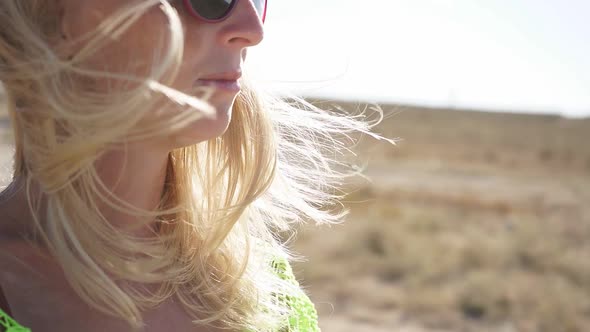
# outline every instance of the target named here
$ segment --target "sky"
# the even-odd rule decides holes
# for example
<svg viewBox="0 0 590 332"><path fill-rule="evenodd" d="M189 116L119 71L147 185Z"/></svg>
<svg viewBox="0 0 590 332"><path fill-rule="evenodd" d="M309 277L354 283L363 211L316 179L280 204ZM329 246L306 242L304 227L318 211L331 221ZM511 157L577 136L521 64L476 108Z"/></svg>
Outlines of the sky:
<svg viewBox="0 0 590 332"><path fill-rule="evenodd" d="M427 106L536 113L553 113L571 117L590 116L590 18L590 0L497 0L489 1L455 0L269 0L263 43L250 49L246 63L247 70L260 83L272 90L285 91L307 96L374 102L392 102Z"/></svg>

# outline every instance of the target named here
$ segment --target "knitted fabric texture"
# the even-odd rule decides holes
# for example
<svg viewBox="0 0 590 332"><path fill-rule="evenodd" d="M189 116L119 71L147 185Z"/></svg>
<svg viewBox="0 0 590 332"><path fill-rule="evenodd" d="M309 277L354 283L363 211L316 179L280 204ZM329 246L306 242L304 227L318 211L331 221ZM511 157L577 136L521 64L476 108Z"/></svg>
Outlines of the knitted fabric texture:
<svg viewBox="0 0 590 332"><path fill-rule="evenodd" d="M0 331L9 332L30 332L32 331L28 328L22 326L6 313L1 309L0 310Z"/></svg>
<svg viewBox="0 0 590 332"><path fill-rule="evenodd" d="M286 302L291 311L287 326L286 326L278 332L320 332L320 329L318 325L318 317L317 312L313 303L301 288L293 273L291 266L285 258L275 258L271 264L278 276L294 285L298 287L298 293L291 295L284 295L278 296L278 300Z"/></svg>

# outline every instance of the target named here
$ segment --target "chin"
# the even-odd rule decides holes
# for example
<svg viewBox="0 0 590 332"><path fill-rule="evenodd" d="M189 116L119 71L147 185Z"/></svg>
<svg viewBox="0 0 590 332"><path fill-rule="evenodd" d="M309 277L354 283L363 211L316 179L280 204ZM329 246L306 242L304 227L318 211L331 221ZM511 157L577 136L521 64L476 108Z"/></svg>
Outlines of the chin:
<svg viewBox="0 0 590 332"><path fill-rule="evenodd" d="M227 109L218 108L217 117L213 119L206 118L197 121L193 124L187 127L170 139L173 141L173 148L179 148L203 142L223 135L228 129L231 118L231 106Z"/></svg>

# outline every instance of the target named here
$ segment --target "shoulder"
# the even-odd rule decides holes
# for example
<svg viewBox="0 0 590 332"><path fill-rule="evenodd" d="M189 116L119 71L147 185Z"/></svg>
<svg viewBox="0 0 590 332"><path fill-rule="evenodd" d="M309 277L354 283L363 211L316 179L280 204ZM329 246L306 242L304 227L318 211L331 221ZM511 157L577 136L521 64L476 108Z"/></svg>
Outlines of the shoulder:
<svg viewBox="0 0 590 332"><path fill-rule="evenodd" d="M130 331L129 325L121 319L108 316L92 308L80 298L67 281L65 274L57 262L42 253L35 246L14 238L10 240L0 240L0 285L4 291L6 299L11 309L10 317L20 324L34 331L70 331L74 332L83 331L91 332L114 331ZM205 327L196 327L191 321L191 317L186 314L180 304L170 299L156 308L150 309L144 312L146 327L139 330L143 332L162 331L190 331L215 332L222 331Z"/></svg>
<svg viewBox="0 0 590 332"><path fill-rule="evenodd" d="M103 316L93 310L79 298L68 283L62 270L56 262L39 253L38 249L19 241L4 241L0 246L0 283L11 311L11 317L20 324L34 331L102 331L106 320ZM121 322L114 331L124 331L124 326ZM92 325L93 329L87 327Z"/></svg>
<svg viewBox="0 0 590 332"><path fill-rule="evenodd" d="M28 266L35 266L40 256L35 254L35 249L33 245L27 241L24 229L26 215L18 211L10 200L5 200L0 197L0 284L5 292L11 287L13 281L18 280L20 276L19 273Z"/></svg>
<svg viewBox="0 0 590 332"><path fill-rule="evenodd" d="M3 311L8 312L4 309L10 308L10 317L25 326L30 327L29 318L43 313L42 303L46 301L40 297L40 292L50 285L51 265L46 256L41 254L38 248L26 239L25 227L27 214L21 212L13 200L2 199L0 205L0 287L4 295Z"/></svg>

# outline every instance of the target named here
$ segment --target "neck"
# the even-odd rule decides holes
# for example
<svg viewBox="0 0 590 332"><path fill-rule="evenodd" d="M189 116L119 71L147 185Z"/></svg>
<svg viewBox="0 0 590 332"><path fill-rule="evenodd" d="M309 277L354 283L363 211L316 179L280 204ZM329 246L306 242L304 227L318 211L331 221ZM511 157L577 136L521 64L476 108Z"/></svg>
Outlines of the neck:
<svg viewBox="0 0 590 332"><path fill-rule="evenodd" d="M127 150L109 150L98 159L95 164L98 175L108 189L121 200L138 209L153 211L158 207L164 190L169 157L169 151L156 149L146 144L129 144ZM13 233L20 233L28 230L32 220L27 201L24 185L24 179L16 178L10 187L0 195L0 212L4 217L0 225L1 229L14 231ZM96 201L99 210L116 229L138 223L138 218L133 215L120 211L103 202ZM145 227L139 228L130 234L141 237L152 235L156 220L149 220ZM33 182L31 192L35 198L40 194L42 207L46 206L44 196L40 191L37 183ZM43 218L43 214L37 217Z"/></svg>
<svg viewBox="0 0 590 332"><path fill-rule="evenodd" d="M96 168L99 176L109 190L120 199L136 208L143 210L154 211L160 203L164 191L169 157L169 151L159 150L140 144L130 144L126 150L114 150L106 152L96 163ZM100 213L116 227L126 226L138 222L137 217L117 210L106 204L99 204ZM144 227L133 234L140 236L150 235L156 220L148 220L150 227Z"/></svg>

